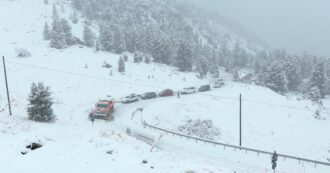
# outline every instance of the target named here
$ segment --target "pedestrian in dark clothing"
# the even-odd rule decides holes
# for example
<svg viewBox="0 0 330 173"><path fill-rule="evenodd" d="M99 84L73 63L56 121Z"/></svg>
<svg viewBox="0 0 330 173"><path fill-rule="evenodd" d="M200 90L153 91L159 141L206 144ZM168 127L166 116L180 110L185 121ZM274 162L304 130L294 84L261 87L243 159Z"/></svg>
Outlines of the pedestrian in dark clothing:
<svg viewBox="0 0 330 173"><path fill-rule="evenodd" d="M274 151L271 162L272 162L272 168L274 171L274 173L277 166L277 163L276 163L278 159L278 155L276 151Z"/></svg>
<svg viewBox="0 0 330 173"><path fill-rule="evenodd" d="M92 114L91 119L92 124L94 124L95 118Z"/></svg>

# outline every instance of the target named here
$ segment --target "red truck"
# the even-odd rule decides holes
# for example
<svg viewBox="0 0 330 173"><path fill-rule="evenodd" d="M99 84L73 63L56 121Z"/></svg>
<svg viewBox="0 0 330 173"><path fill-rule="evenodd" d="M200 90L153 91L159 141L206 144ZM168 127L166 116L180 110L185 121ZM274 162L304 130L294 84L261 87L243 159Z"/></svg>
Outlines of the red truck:
<svg viewBox="0 0 330 173"><path fill-rule="evenodd" d="M93 121L95 119L101 119L111 121L113 120L113 116L112 114L114 110L114 101L112 100L100 100L95 104L95 108L93 109L92 110L90 114L89 113L89 118Z"/></svg>

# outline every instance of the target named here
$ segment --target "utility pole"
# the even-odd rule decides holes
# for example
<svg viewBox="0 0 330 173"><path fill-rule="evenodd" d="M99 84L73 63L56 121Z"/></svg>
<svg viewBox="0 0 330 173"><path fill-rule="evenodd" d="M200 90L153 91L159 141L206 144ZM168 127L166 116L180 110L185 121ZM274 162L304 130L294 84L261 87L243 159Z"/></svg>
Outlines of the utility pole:
<svg viewBox="0 0 330 173"><path fill-rule="evenodd" d="M239 146L242 146L242 96L240 93L239 104Z"/></svg>
<svg viewBox="0 0 330 173"><path fill-rule="evenodd" d="M4 71L5 81L6 85L7 97L9 110L9 114L12 115L11 109L10 96L9 95L8 84L6 70L5 62L5 58L6 57L2 56Z"/></svg>

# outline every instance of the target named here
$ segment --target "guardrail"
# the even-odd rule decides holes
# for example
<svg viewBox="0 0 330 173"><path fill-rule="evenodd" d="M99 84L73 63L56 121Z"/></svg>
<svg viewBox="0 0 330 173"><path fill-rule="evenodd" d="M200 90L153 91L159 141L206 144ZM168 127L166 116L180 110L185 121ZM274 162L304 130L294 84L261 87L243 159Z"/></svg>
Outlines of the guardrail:
<svg viewBox="0 0 330 173"><path fill-rule="evenodd" d="M257 153L258 155L261 154L270 155L270 158L273 154L272 152L264 151L256 149L249 148L243 147L227 144L222 143L208 140L190 136L174 132L164 129L148 124L145 120L141 123L146 127L167 133L171 134L174 136L178 136L190 139L196 140L197 143L198 141L211 144L235 149L248 151ZM304 162L313 163L315 166L318 165L330 166L330 164L329 162L325 162L314 160L303 158L293 156L282 154L278 154L278 157L283 157L281 158L288 159L297 160L299 163Z"/></svg>

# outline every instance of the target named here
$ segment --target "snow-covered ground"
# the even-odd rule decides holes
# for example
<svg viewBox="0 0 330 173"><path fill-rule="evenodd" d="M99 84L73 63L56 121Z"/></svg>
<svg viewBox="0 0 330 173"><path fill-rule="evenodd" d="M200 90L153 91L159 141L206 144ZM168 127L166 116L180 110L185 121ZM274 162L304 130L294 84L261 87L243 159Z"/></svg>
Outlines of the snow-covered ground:
<svg viewBox="0 0 330 173"><path fill-rule="evenodd" d="M323 121L316 119L312 116L318 107L305 100L297 100L295 96L286 97L277 94L268 89L251 85L238 84L227 81L223 88L187 96L162 98L124 105L116 103L115 118L113 122L96 121L94 125L87 119L87 115L97 100L111 94L116 100L131 93L140 93L171 88L176 91L184 87L202 85L209 81L197 79L194 73L179 73L172 67L156 64L134 64L131 54L126 65L126 71L124 75L117 72L117 67L119 55L101 52L95 52L91 49L76 46L63 50L55 50L47 47L47 42L42 40L42 29L45 21L50 22L52 2L46 5L41 1L10 0L0 0L0 55L6 55L7 69L11 98L16 99L13 103L13 116L7 116L8 109L0 113L0 172L111 172L186 172L218 172L222 173L245 172L254 173L271 172L270 158L251 153L247 154L208 146L171 137L166 135L161 139L160 148L150 152L151 146L125 134L127 127L157 138L161 133L142 128L139 122L139 113L131 120L131 114L138 108L143 107L143 119L156 126L175 131L189 119L210 119L222 134L216 138L217 141L232 144L238 144L238 120L239 106L238 97L241 92L243 96L243 146L270 151L276 150L280 153L294 155L326 162L330 155L330 138L328 133L330 129L329 109L325 108L322 112ZM54 111L57 116L57 121L51 124L37 123L28 120L26 111L28 94L32 82L41 82L50 87L55 100ZM279 172L312 172L326 173L330 171L330 167L315 166L308 164L303 165L293 161L285 161L279 160ZM6 96L4 82L3 67L0 65L0 109L6 105ZM39 141L45 146L21 156L21 151L26 151L25 145ZM16 58L15 48L26 48L33 56L25 58ZM73 27L74 35L80 36L82 26L79 24ZM113 76L110 76L110 69L102 68L104 60L112 65ZM324 107L329 107L329 100L324 100ZM149 162L145 164L141 163L144 159ZM67 7L65 15L71 11ZM113 150L112 154L106 153Z"/></svg>

